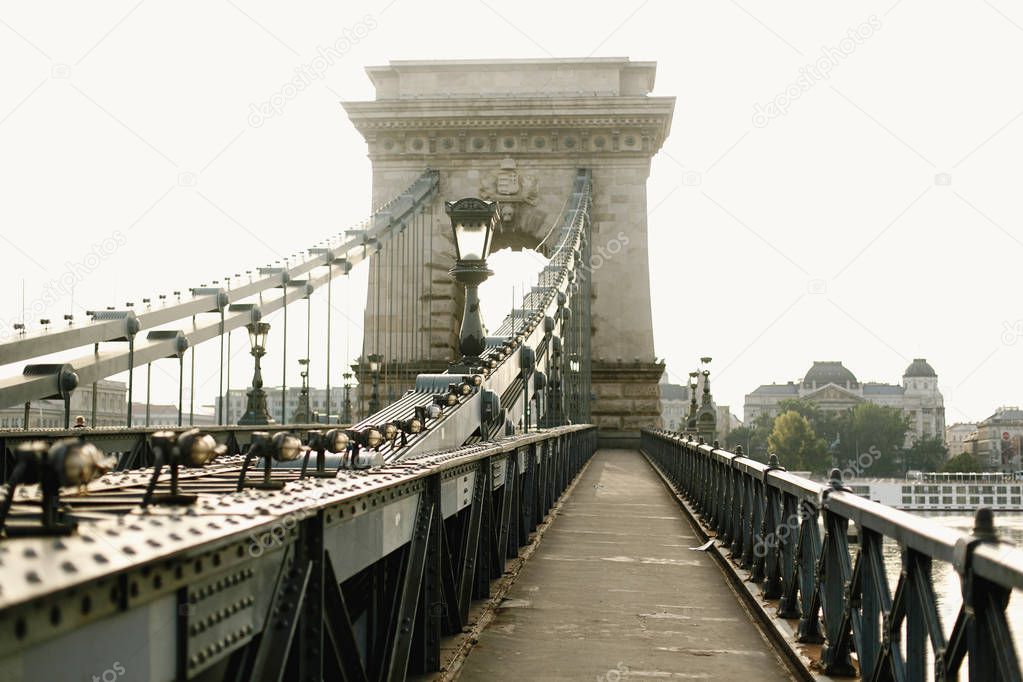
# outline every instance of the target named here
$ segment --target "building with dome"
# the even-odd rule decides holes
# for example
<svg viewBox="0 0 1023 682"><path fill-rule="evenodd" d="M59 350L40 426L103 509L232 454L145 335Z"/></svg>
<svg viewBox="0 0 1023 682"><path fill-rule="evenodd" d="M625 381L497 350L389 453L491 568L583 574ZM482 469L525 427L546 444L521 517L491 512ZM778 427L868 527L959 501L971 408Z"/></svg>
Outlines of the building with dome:
<svg viewBox="0 0 1023 682"><path fill-rule="evenodd" d="M911 442L926 436L945 440L945 414L942 395L939 391L937 373L924 358L914 359L903 373L901 385L876 382L862 382L840 361L815 361L801 381L791 381L787 383L762 385L744 397L744 422L749 423L762 413L774 417L780 413L780 404L786 400L802 398L812 402L822 409L840 411L850 409L859 403L866 401L885 406L899 408L908 416L912 427L906 441Z"/></svg>

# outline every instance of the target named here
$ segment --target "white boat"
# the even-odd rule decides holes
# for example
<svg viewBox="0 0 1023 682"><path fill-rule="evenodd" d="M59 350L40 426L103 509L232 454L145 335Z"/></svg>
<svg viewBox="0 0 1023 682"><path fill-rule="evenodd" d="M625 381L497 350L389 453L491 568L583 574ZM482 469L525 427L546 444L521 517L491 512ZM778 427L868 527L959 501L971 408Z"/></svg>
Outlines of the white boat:
<svg viewBox="0 0 1023 682"><path fill-rule="evenodd" d="M846 482L854 493L864 498L906 511L974 511L980 507L988 507L996 511L1023 511L1023 472L1009 473L912 473L905 479L854 479Z"/></svg>

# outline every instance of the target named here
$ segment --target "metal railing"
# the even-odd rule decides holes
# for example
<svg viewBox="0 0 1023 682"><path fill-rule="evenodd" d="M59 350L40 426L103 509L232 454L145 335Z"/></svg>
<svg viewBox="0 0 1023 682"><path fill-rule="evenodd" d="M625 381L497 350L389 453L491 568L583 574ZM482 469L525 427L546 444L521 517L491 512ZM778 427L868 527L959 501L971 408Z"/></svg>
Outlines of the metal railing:
<svg viewBox="0 0 1023 682"><path fill-rule="evenodd" d="M991 510L978 510L973 535L958 534L929 520L856 496L843 484L840 470L833 470L829 482L823 485L786 472L773 454L767 465L674 432L646 430L642 435L642 450L683 498L692 511L738 568L750 571L748 580L762 586L763 608L771 617L795 621L795 641L806 644L821 644L819 664L826 674L874 680L956 680L967 658L968 680L1019 682L1022 674L1005 613L1012 589L1023 589L1023 551L998 539ZM951 564L960 577L963 601L951 631L943 627L931 575L933 561ZM898 542L903 565L893 594L882 555L883 539ZM852 523L859 533L859 546L851 553L848 535Z"/></svg>

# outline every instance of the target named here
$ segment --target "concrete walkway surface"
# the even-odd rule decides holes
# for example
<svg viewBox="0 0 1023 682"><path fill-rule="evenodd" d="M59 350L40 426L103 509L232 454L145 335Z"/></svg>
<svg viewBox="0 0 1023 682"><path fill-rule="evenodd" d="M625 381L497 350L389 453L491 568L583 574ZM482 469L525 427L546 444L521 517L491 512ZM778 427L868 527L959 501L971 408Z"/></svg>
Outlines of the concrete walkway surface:
<svg viewBox="0 0 1023 682"><path fill-rule="evenodd" d="M598 450L490 623L464 662L460 680L596 680L614 682L624 679L711 680L789 680L793 679L736 597L710 555L689 549L700 544L687 520L647 461L635 450Z"/></svg>

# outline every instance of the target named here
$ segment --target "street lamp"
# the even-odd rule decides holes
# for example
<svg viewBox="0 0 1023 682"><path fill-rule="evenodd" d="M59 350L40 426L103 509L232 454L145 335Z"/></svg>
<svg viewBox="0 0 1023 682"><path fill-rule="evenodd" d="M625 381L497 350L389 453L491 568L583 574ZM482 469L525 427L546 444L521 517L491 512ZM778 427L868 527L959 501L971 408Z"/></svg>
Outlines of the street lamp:
<svg viewBox="0 0 1023 682"><path fill-rule="evenodd" d="M341 424L348 425L352 423L352 405L350 396L351 388L351 380L354 374L350 372L343 372L344 386L344 393L343 410L340 422Z"/></svg>
<svg viewBox="0 0 1023 682"><path fill-rule="evenodd" d="M698 406L696 396L698 385L698 380L699 372L693 371L689 373L690 381L689 385L690 399L689 411L685 422L686 426L686 433L695 431Z"/></svg>
<svg viewBox="0 0 1023 682"><path fill-rule="evenodd" d="M247 394L248 398L246 411L239 421L239 425L265 425L275 423L267 410L267 397L263 389L260 360L266 352L266 343L270 325L265 322L252 322L247 325L251 353L254 358L255 364L251 390Z"/></svg>
<svg viewBox="0 0 1023 682"><path fill-rule="evenodd" d="M479 364L479 356L485 349L486 330L484 326L479 304L478 286L494 273L487 267L486 260L489 254L493 232L499 218L497 203L476 198L464 198L453 202L445 202L445 209L451 221L456 251L456 262L449 272L450 276L465 288L465 301L459 339L459 348L462 358L459 364L465 366L475 366Z"/></svg>
<svg viewBox="0 0 1023 682"><path fill-rule="evenodd" d="M572 420L577 422L580 421L579 398L579 373L581 365L578 354L570 354L568 362L569 378L571 382L571 388L569 396L570 406L570 415Z"/></svg>
<svg viewBox="0 0 1023 682"><path fill-rule="evenodd" d="M308 370L309 358L303 358L298 360L301 367L300 375L302 382L296 411L292 418L292 422L297 424L304 423L312 423L312 413L309 399Z"/></svg>
<svg viewBox="0 0 1023 682"><path fill-rule="evenodd" d="M379 390L379 379L382 357L378 354L370 354L367 358L368 364L368 368L372 376L372 391L369 403L369 411L372 415L381 409Z"/></svg>

